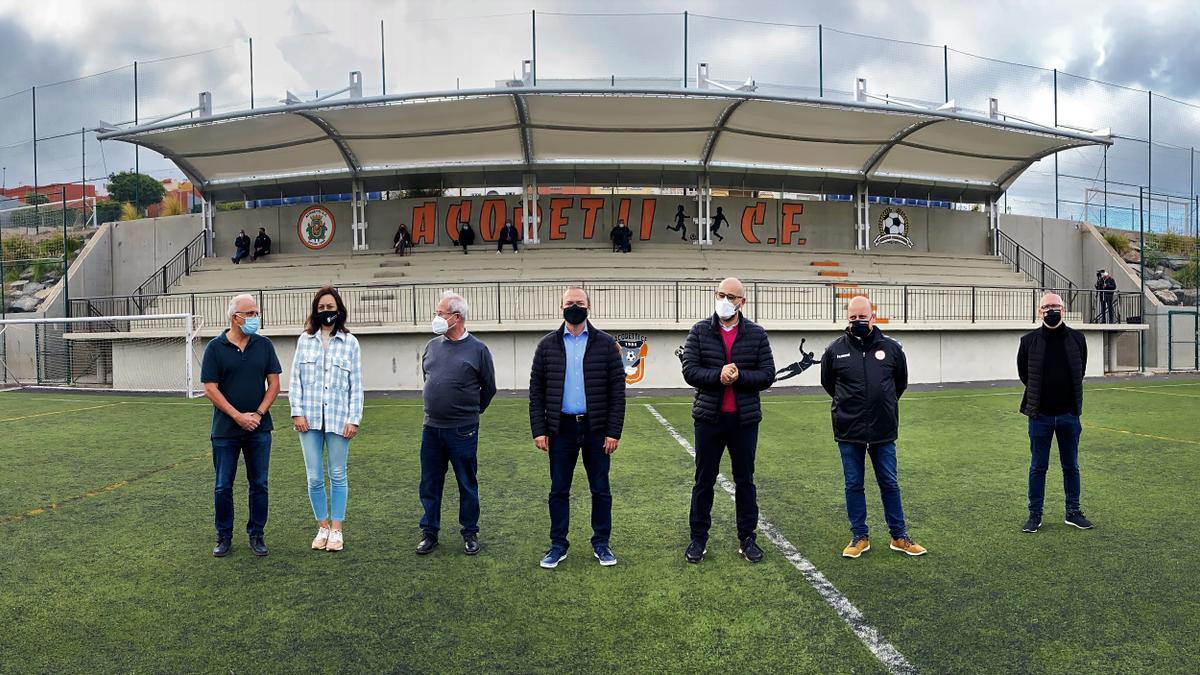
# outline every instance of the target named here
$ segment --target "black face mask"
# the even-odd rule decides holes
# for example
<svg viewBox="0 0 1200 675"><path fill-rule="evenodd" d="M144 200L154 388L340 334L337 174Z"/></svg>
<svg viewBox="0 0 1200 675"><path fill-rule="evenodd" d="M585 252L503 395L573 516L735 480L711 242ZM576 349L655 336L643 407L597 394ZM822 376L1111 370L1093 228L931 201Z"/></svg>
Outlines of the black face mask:
<svg viewBox="0 0 1200 675"><path fill-rule="evenodd" d="M568 324L577 325L586 321L588 314L587 308L576 305L572 305L563 309L563 318Z"/></svg>
<svg viewBox="0 0 1200 675"><path fill-rule="evenodd" d="M872 329L868 320L856 320L851 322L850 323L850 330L851 334L861 339L866 337L871 333Z"/></svg>
<svg viewBox="0 0 1200 675"><path fill-rule="evenodd" d="M316 318L319 324L327 326L334 324L339 316L339 311L322 311L317 313Z"/></svg>
<svg viewBox="0 0 1200 675"><path fill-rule="evenodd" d="M1049 310L1045 312L1044 319L1044 323L1051 328L1058 326L1062 320L1062 315L1060 310Z"/></svg>

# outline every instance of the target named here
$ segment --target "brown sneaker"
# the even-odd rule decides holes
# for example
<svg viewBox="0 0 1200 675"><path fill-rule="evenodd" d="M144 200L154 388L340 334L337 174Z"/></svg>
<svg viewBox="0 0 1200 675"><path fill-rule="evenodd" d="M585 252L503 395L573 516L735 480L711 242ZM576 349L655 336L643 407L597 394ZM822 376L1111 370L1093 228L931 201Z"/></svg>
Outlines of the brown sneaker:
<svg viewBox="0 0 1200 675"><path fill-rule="evenodd" d="M913 542L913 540L907 536L892 539L890 545L891 550L899 551L911 556L918 556L923 555L928 552L925 548Z"/></svg>
<svg viewBox="0 0 1200 675"><path fill-rule="evenodd" d="M339 551L343 550L344 542L342 530L330 530L328 540L325 551Z"/></svg>
<svg viewBox="0 0 1200 675"><path fill-rule="evenodd" d="M850 543L843 549L842 556L848 558L858 558L864 553L870 550L870 543L868 537L864 536L855 536Z"/></svg>
<svg viewBox="0 0 1200 675"><path fill-rule="evenodd" d="M314 550L324 550L326 547L330 532L329 528L319 527L316 537L312 540L311 547Z"/></svg>

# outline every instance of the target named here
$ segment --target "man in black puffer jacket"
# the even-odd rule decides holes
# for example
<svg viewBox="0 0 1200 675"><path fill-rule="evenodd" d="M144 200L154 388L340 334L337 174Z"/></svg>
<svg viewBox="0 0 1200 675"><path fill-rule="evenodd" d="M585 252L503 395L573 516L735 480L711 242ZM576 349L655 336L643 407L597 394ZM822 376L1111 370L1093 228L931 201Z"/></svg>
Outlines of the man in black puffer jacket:
<svg viewBox="0 0 1200 675"><path fill-rule="evenodd" d="M1085 335L1063 324L1063 301L1057 294L1049 293L1042 297L1039 309L1043 325L1022 337L1017 356L1018 375L1026 387L1019 411L1028 416L1028 431L1031 447L1031 462L1028 479L1028 519L1023 527L1023 532L1036 533L1041 526L1045 489L1045 482L1052 440L1057 436L1063 478L1066 507L1065 523L1081 529L1090 529L1094 526L1083 514L1080 507L1080 473L1078 459L1083 393L1082 384L1087 362L1087 347Z"/></svg>
<svg viewBox="0 0 1200 675"><path fill-rule="evenodd" d="M890 548L914 556L925 554L925 549L912 541L907 534L896 470L896 441L898 434L898 401L907 387L907 362L901 344L883 334L875 324L876 317L871 301L864 296L855 296L847 305L848 323L845 334L833 341L826 350L821 361L821 384L832 398L831 415L835 440L838 444L844 472L846 506L852 534L852 541L843 551L843 557L857 558L870 549L864 484L865 458L869 453L883 502L885 517L891 536Z"/></svg>
<svg viewBox="0 0 1200 675"><path fill-rule="evenodd" d="M610 335L597 329L587 321L589 299L583 288L571 287L562 297L564 324L538 341L532 365L529 392L529 411L532 435L536 447L549 455L551 486L549 497L551 547L539 565L550 570L567 556L571 486L577 458L582 454L592 496L592 544L595 556L602 566L616 565L617 560L609 546L612 500L609 485L610 456L616 451L622 431L625 411L625 371L617 343Z"/></svg>
<svg viewBox="0 0 1200 675"><path fill-rule="evenodd" d="M775 377L775 368L766 330L742 315L746 300L742 283L737 278L727 278L719 284L716 294L716 314L693 325L686 341L681 358L683 377L696 390L692 412L695 426L695 481L692 493L690 517L691 541L685 553L687 562L700 563L706 551L714 489L723 452L728 446L735 487L736 521L741 555L751 562L761 561L763 554L755 539L758 511L753 474L759 424L762 418L760 392L770 387Z"/></svg>

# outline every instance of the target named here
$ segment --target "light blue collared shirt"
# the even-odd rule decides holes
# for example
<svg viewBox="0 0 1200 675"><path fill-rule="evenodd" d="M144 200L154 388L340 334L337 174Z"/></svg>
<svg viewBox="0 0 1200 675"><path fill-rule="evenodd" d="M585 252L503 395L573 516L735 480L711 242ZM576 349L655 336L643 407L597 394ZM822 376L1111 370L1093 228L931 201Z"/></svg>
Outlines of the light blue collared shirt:
<svg viewBox="0 0 1200 675"><path fill-rule="evenodd" d="M585 414L587 410L584 383L583 361L588 339L588 333L586 323L583 330L578 337L573 335L564 327L563 339L566 356L566 364L563 394L562 412L566 414Z"/></svg>

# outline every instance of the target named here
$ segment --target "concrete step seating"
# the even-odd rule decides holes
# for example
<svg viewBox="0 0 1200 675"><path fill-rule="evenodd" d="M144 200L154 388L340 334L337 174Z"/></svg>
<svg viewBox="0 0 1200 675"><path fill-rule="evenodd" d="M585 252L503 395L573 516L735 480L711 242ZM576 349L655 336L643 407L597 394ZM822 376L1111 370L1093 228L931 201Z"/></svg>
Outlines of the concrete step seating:
<svg viewBox="0 0 1200 675"><path fill-rule="evenodd" d="M226 258L210 258L157 303L156 312L196 312L208 326L224 324L225 294L240 290L260 292L268 325L300 325L308 310L312 289L329 282L339 285L357 325L425 324L443 287L460 291L470 300L476 321L555 320L561 288L570 281L589 282L598 317L686 322L712 312L712 280L729 275L759 282L747 291L754 296L752 316L764 320L833 321L849 298L864 293L874 301L881 323L960 320L975 307L980 320L1031 321L1036 291L1001 260L990 256L954 256L914 253L879 253L700 250L668 245L643 245L633 254L612 254L604 249L544 247L500 255L480 247L467 256L456 250L426 249L402 258L387 252L281 255L235 266ZM969 287L1016 287L1028 290L1002 293L979 290L973 295ZM903 284L933 284L958 288L910 288L906 296ZM796 282L815 284L810 287L795 287Z"/></svg>
<svg viewBox="0 0 1200 675"><path fill-rule="evenodd" d="M644 245L631 254L610 254L606 249L536 248L496 255L492 249L478 248L468 255L449 249L427 249L405 258L386 253L281 255L235 266L226 258L211 258L171 290L175 293L221 291L242 288L314 287L327 282L342 285L485 282L490 281L546 281L615 279L646 280L712 279L732 275L747 279L811 282L858 282L995 286L1026 286L1023 275L1011 272L1002 260L989 256L950 256L933 254L824 252L820 253L736 250L699 250L667 245Z"/></svg>

